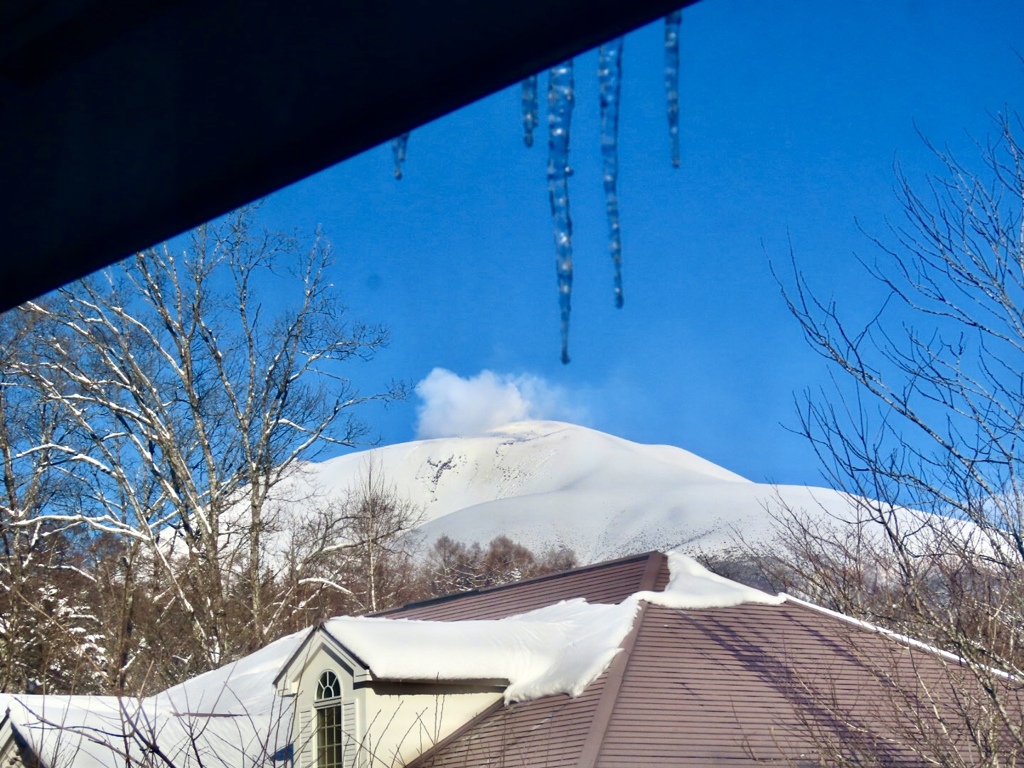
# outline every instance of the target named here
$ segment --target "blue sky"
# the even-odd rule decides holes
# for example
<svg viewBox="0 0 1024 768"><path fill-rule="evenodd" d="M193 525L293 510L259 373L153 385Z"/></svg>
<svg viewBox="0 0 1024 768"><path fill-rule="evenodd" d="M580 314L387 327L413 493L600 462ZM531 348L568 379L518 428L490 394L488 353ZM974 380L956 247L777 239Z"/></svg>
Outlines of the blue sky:
<svg viewBox="0 0 1024 768"><path fill-rule="evenodd" d="M570 189L574 229L575 277L569 365L561 365L552 230L545 175L547 150L543 133L531 150L523 145L518 87L492 96L412 133L403 180L393 179L390 147L379 147L271 196L261 212L265 224L305 233L322 224L338 256L337 277L354 318L390 325L393 342L373 364L351 370L355 383L368 392L395 378L420 383L437 367L450 372L431 378L424 426L449 414L457 425L460 404L486 412L492 395L506 407L511 390L530 415L572 419L632 440L681 446L756 481L819 483L819 468L804 439L786 430L797 422L793 397L827 382L827 370L787 313L768 265L788 268L790 252L822 295L832 296L854 317L866 317L882 298L853 257L877 253L861 230L881 236L900 213L893 192L895 162L913 181L939 169L920 136L972 160L974 143L995 134L991 115L1014 103L1024 81L1024 2L904 0L833 3L703 0L684 12L681 40L681 169L671 168L664 101L662 25L644 28L625 40L619 168L626 307L614 309L600 166L596 53L577 58ZM423 398L365 413L384 444L414 439Z"/></svg>

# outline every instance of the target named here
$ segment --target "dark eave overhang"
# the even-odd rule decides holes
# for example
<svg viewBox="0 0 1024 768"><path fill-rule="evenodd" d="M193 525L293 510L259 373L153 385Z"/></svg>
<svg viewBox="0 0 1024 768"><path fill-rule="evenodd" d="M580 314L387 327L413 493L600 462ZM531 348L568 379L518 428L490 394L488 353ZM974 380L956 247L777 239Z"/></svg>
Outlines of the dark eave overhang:
<svg viewBox="0 0 1024 768"><path fill-rule="evenodd" d="M0 181L5 202L0 208L3 249L0 259L0 310L10 307L300 179L645 23L694 0L304 0L300 3L247 0L11 0L0 5Z"/></svg>

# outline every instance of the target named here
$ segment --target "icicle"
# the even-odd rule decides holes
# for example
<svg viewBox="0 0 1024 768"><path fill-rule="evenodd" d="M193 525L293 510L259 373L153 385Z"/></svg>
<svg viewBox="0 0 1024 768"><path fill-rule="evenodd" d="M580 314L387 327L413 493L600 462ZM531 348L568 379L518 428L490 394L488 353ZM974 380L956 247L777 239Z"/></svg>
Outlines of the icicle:
<svg viewBox="0 0 1024 768"><path fill-rule="evenodd" d="M410 133L407 132L392 140L392 149L394 160L394 176L396 180L402 179L403 173L402 167L406 158L407 146Z"/></svg>
<svg viewBox="0 0 1024 768"><path fill-rule="evenodd" d="M532 147L534 142L533 134L538 122L538 114L537 75L532 75L522 80L522 111L524 134L524 142L527 147Z"/></svg>
<svg viewBox="0 0 1024 768"><path fill-rule="evenodd" d="M677 10L665 16L665 83L667 98L667 112L673 167L680 167L679 132L679 32L682 12Z"/></svg>
<svg viewBox="0 0 1024 768"><path fill-rule="evenodd" d="M549 155L547 174L554 229L562 347L561 358L563 363L569 363L568 346L568 336L573 274L572 245L572 225L569 207L568 178L571 174L568 155L569 151L571 118L574 102L574 80L573 61L570 60L549 70L548 101Z"/></svg>
<svg viewBox="0 0 1024 768"><path fill-rule="evenodd" d="M598 72L601 120L601 149L603 164L603 177L609 233L609 244L614 270L614 297L616 308L622 308L624 299L622 285L621 260L622 262L619 210L617 194L618 154L617 148L619 107L621 88L621 61L623 46L623 37L600 46Z"/></svg>

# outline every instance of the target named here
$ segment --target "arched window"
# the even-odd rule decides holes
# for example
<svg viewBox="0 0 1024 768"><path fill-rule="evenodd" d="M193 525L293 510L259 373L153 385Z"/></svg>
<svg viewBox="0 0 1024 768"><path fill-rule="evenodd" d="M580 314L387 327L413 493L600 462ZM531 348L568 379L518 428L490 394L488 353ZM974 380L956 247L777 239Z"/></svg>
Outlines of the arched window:
<svg viewBox="0 0 1024 768"><path fill-rule="evenodd" d="M341 684L338 678L333 672L328 670L322 673L318 682L316 698L318 702L341 697Z"/></svg>
<svg viewBox="0 0 1024 768"><path fill-rule="evenodd" d="M319 678L316 692L317 732L317 768L344 768L344 740L341 698L341 684L336 674L330 671L324 671Z"/></svg>

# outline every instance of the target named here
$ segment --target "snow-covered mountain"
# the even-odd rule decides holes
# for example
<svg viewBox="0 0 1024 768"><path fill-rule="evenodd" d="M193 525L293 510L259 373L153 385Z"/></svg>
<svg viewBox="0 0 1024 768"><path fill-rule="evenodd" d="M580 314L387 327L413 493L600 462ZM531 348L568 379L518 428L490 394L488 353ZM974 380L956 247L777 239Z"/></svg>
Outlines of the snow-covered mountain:
<svg viewBox="0 0 1024 768"><path fill-rule="evenodd" d="M824 488L757 484L682 449L673 446L639 444L579 426L556 422L530 421L511 424L478 437L433 439L386 446L310 465L297 482L309 484L328 496L353 488L370 460L399 493L424 509L422 531L428 542L443 534L462 541L486 543L502 533L538 552L553 546L572 547L581 562L594 562L641 551L682 547L692 551L716 551L734 544L739 533L749 542L771 535L771 521L765 507L781 502L815 515L855 516L847 496Z"/></svg>

